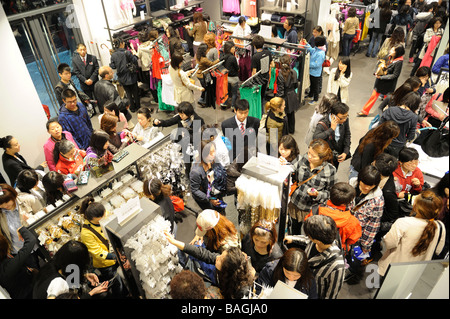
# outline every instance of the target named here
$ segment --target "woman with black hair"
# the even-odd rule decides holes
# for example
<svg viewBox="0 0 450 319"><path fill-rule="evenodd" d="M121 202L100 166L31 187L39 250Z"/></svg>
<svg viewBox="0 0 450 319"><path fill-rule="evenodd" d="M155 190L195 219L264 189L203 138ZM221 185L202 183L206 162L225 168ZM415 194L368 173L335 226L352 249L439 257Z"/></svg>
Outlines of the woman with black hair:
<svg viewBox="0 0 450 319"><path fill-rule="evenodd" d="M119 83L123 86L126 92L127 96L130 101L130 111L134 112L140 108L140 99L139 90L137 82L138 78L137 75L138 75L137 71L138 67L137 61L137 57L125 48L125 41L120 38L116 38L113 43L114 49L111 54L111 61L109 65L112 69L115 69L117 74Z"/></svg>
<svg viewBox="0 0 450 319"><path fill-rule="evenodd" d="M272 287L275 287L276 283L280 281L297 290L307 295L309 299L318 299L316 282L312 273L309 267L307 255L303 250L296 248L290 248L285 252L281 258L268 263L266 265L260 272L256 282L261 285Z"/></svg>
<svg viewBox="0 0 450 319"><path fill-rule="evenodd" d="M381 94L385 96L389 93L394 92L397 84L397 81L401 73L402 68L403 64L403 57L405 53L405 49L404 44L398 44L389 51L389 55L386 63L386 67L383 75L375 74L376 78L373 91L371 96L364 106L361 111L357 113L357 116L362 117L366 117L369 113L371 109Z"/></svg>
<svg viewBox="0 0 450 319"><path fill-rule="evenodd" d="M216 278L222 299L241 299L248 295L253 287L255 272L246 254L241 251L238 247L232 247L224 250L221 254L210 251L206 248L184 243L175 239L173 235L168 232L164 232L168 242L174 245L183 252L208 264L214 265Z"/></svg>
<svg viewBox="0 0 450 319"><path fill-rule="evenodd" d="M42 183L45 189L46 203L48 205L54 205L57 201L62 199L65 193L64 187L64 183L65 179L63 174L53 171L46 174L42 179Z"/></svg>
<svg viewBox="0 0 450 319"><path fill-rule="evenodd" d="M133 136L139 143L144 144L148 143L157 137L161 129L153 126L152 116L153 110L146 107L141 107L137 112L137 120L138 122L134 128L132 132Z"/></svg>
<svg viewBox="0 0 450 319"><path fill-rule="evenodd" d="M87 248L92 259L93 267L100 272L99 281L102 282L107 282L113 280L111 285L109 286L112 298L117 298L124 297L127 292L121 278L117 273L118 264L116 260L116 253L111 253L109 241L102 231L100 221L106 217L108 213L102 204L94 201L93 197L88 197L83 200L80 208L80 212L84 217L84 222L81 231L80 240Z"/></svg>
<svg viewBox="0 0 450 319"><path fill-rule="evenodd" d="M224 61L223 65L228 71L228 89L231 94L231 108L234 109L236 104L237 96L238 98L239 78L239 66L235 54L235 45L233 41L226 41L223 47L224 55L219 60Z"/></svg>
<svg viewBox="0 0 450 319"><path fill-rule="evenodd" d="M383 193L379 186L381 179L381 175L377 168L372 165L368 165L359 172L358 177L351 180L348 182L355 188L356 196L352 202L348 206L352 213L359 221L361 225L362 233L359 243L363 253L369 253L373 244L373 241L381 225L380 221L383 213L384 203Z"/></svg>
<svg viewBox="0 0 450 319"><path fill-rule="evenodd" d="M328 82L327 93L331 93L336 94L342 103L348 104L349 96L349 90L348 88L352 79L353 74L351 73L350 58L343 56L339 58L338 67L332 70L330 74Z"/></svg>
<svg viewBox="0 0 450 319"><path fill-rule="evenodd" d="M379 9L374 9L378 11L378 16L376 16L374 24L379 26L372 29L372 34L371 39L366 56L369 57L375 58L377 55L388 24L391 20L392 12L390 8L390 4L389 0L384 0L379 4Z"/></svg>
<svg viewBox="0 0 450 319"><path fill-rule="evenodd" d="M89 298L96 294L102 293L108 291L108 282L100 282L96 274L88 272L90 261L89 251L85 245L79 241L71 240L65 244L58 250L50 261L42 267L38 274L34 283L33 292L33 299L54 299L61 294L69 292L71 290L79 287L69 285L70 282L80 285L87 280L90 284L94 288L88 292L84 292L81 295L82 298ZM71 281L67 279L70 275Z"/></svg>
<svg viewBox="0 0 450 319"><path fill-rule="evenodd" d="M379 123L381 124L387 121L393 121L397 123L400 129L400 132L398 136L392 140L391 144L386 148L386 152L398 158L398 155L401 149L406 145L407 141L413 141L416 137L416 129L419 118L416 112L418 110L421 100L418 94L414 92L410 92L401 99L399 105L390 107L381 115Z"/></svg>
<svg viewBox="0 0 450 319"><path fill-rule="evenodd" d="M45 196L45 192L39 186L39 176L34 170L28 169L20 172L17 178L16 188L17 194L17 202L23 209L29 213L35 214L36 213L43 209L46 204Z"/></svg>
<svg viewBox="0 0 450 319"><path fill-rule="evenodd" d="M99 125L101 124L101 120L104 115L104 114L108 114L116 116L118 119L118 123L123 123L123 129L128 129L128 120L132 119L131 118L131 114L127 111L129 110L125 110L125 113L121 112L119 108L115 102L109 101L104 104L104 113L98 116Z"/></svg>
<svg viewBox="0 0 450 319"><path fill-rule="evenodd" d="M190 77L193 73L194 69L186 72L182 70L182 66L184 62L183 56L177 53L176 53L171 56L171 60L169 68L169 73L174 85L174 99L178 104L184 101L191 103L194 103L194 95L193 90L201 91L202 93L205 89L196 85L192 84Z"/></svg>
<svg viewBox="0 0 450 319"><path fill-rule="evenodd" d="M208 59L207 55L208 49L208 45L205 43L203 43L198 46L196 57L196 61L198 65L197 77L199 80L202 86L205 90L205 107L211 107L215 108L216 93L215 95L216 87L215 78L208 72L204 73L206 74L201 73L208 68L213 66L219 62L219 59L212 61ZM198 103L202 104L201 102Z"/></svg>
<svg viewBox="0 0 450 319"><path fill-rule="evenodd" d="M105 132L101 130L97 130L92 133L89 146L86 151L85 161L88 165L90 158L98 159L102 159L103 163L104 164L109 163L113 157L112 153L108 151L109 143L109 135ZM102 164L100 161L99 164Z"/></svg>
<svg viewBox="0 0 450 319"><path fill-rule="evenodd" d="M283 55L280 60L281 65L281 69L279 74L277 78L277 90L276 97L282 97L285 101L285 111L287 119L287 130L289 134L294 134L295 130L295 112L299 106L298 96L296 92L298 88L298 79L297 74L291 67L291 60L289 55Z"/></svg>
<svg viewBox="0 0 450 319"><path fill-rule="evenodd" d="M3 169L4 169L10 181L10 185L14 187L18 175L22 170L27 169L34 169L29 166L24 158L19 154L20 150L20 145L16 137L9 135L0 139L0 145L5 151L2 156ZM35 168L35 170L44 171L44 168L47 167L47 162L45 161Z"/></svg>
<svg viewBox="0 0 450 319"><path fill-rule="evenodd" d="M171 193L171 184L163 184L160 179L156 178L152 178L152 179L144 181L143 189L145 196L160 206L162 211L162 215L166 220L170 222L171 228L171 233L176 235L176 224L174 223L175 217L175 211L174 206L170 197Z"/></svg>

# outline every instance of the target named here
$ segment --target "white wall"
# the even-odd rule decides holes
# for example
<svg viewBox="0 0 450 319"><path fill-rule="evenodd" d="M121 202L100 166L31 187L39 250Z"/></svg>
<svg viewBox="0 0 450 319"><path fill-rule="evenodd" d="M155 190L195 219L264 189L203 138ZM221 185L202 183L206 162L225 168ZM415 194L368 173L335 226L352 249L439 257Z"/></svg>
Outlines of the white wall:
<svg viewBox="0 0 450 319"><path fill-rule="evenodd" d="M2 40L2 50L0 50L0 94L1 98L0 109L0 136L3 137L9 135L16 137L21 145L21 149L20 153L26 160L29 165L35 167L44 161L43 145L48 138L48 134L45 126L47 119L43 110L42 105L24 61L3 8L0 5L0 32ZM0 162L0 168L4 177L8 182L8 178L3 169L3 165Z"/></svg>

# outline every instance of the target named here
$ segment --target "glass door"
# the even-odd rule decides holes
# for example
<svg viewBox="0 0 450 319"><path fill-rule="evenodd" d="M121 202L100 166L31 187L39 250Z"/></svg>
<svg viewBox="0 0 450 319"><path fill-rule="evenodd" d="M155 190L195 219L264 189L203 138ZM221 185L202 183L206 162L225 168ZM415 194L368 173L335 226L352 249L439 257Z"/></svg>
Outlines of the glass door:
<svg viewBox="0 0 450 319"><path fill-rule="evenodd" d="M58 115L60 106L57 101L54 92L54 88L59 81L57 68L60 63L66 63L71 67L73 53L76 49L77 44L83 42L79 28L73 28L71 23L66 23L67 19L73 21L75 13L71 8L71 4L67 6L56 9L27 11L29 12L9 17L11 27L14 33L21 52L44 109L50 117ZM74 75L72 79L79 90L79 81Z"/></svg>

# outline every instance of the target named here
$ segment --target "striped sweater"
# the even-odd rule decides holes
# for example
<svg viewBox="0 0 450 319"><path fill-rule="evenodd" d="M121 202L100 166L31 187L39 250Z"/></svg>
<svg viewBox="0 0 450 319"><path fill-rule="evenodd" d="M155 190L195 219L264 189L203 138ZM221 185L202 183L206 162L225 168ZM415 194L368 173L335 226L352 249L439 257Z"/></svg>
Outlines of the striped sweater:
<svg viewBox="0 0 450 319"><path fill-rule="evenodd" d="M318 297L320 299L336 299L344 281L345 267L344 258L342 253L336 242L336 241L327 249L320 253L319 254L315 248L315 244L307 237L303 235L292 236L294 242L302 245L306 245L305 253L307 254L309 266L314 275L316 280ZM317 254L312 255L314 250Z"/></svg>

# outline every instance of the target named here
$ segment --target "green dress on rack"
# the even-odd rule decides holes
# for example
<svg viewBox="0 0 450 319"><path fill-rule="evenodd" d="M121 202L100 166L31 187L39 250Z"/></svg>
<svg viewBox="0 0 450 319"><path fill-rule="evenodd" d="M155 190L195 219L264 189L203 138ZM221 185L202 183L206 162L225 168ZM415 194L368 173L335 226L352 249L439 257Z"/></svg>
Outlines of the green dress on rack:
<svg viewBox="0 0 450 319"><path fill-rule="evenodd" d="M249 116L255 117L259 119L261 119L262 115L261 96L261 85L257 85L259 86L244 87L240 87L240 95L241 99L246 99L249 103L250 106L249 111Z"/></svg>

